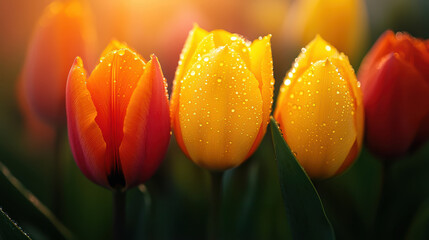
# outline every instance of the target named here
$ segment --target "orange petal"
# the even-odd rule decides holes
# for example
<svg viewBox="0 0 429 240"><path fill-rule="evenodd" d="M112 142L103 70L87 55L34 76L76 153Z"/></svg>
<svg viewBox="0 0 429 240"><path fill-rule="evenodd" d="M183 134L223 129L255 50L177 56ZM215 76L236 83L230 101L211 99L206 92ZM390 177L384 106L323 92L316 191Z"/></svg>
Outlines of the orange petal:
<svg viewBox="0 0 429 240"><path fill-rule="evenodd" d="M104 162L106 150L106 144L103 139L102 134L95 120L97 113L89 92L86 86L86 73L81 59L77 57L70 71L67 82L66 93L67 117L69 138L72 151L77 164L85 176L100 185L109 187L104 169Z"/></svg>
<svg viewBox="0 0 429 240"><path fill-rule="evenodd" d="M169 108L166 87L166 82L156 56L152 55L150 61L146 64L144 73L141 77L130 100L124 122L124 137L120 149L121 161L128 188L144 181L150 178L158 167L167 149L170 137L170 125Z"/></svg>
<svg viewBox="0 0 429 240"><path fill-rule="evenodd" d="M119 147L123 138L123 134L124 120L131 96L134 91L139 80L144 71L144 64L138 55L128 49L122 49L108 53L98 66L94 70L88 80L87 87L97 111L96 122L100 128L106 145L106 151L107 158L105 161L105 169L112 187L124 187L126 183L123 175L119 151Z"/></svg>
<svg viewBox="0 0 429 240"><path fill-rule="evenodd" d="M128 46L125 42L119 42L118 40L114 39L110 41L108 45L103 51L100 58L101 60L104 59L105 55L106 55L111 52L117 50L124 48L130 49L131 50L137 54L143 61L144 62L146 63L146 60L140 55L136 53L136 51Z"/></svg>

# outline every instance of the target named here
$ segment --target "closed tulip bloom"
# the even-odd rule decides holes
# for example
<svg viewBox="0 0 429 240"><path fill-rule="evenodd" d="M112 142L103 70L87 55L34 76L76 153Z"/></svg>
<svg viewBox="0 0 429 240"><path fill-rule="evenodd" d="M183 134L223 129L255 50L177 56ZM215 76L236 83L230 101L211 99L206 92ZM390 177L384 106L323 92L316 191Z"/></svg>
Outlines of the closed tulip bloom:
<svg viewBox="0 0 429 240"><path fill-rule="evenodd" d="M65 108L65 87L68 74L71 64L76 56L80 56L86 61L93 61L94 28L88 10L81 2L72 0L63 2L55 1L48 6L38 23L29 45L25 62L22 73L25 89L25 93L31 108L42 120L56 127L65 124L66 119Z"/></svg>
<svg viewBox="0 0 429 240"><path fill-rule="evenodd" d="M429 139L429 40L416 39L405 33L395 33L387 30L374 45L364 59L359 70L358 77L362 84L363 98L366 116L366 141L369 147L373 152L385 157L393 157L402 155L417 147Z"/></svg>
<svg viewBox="0 0 429 240"><path fill-rule="evenodd" d="M196 26L190 33L183 49L174 82L174 88L172 96L171 111L172 124L178 144L186 155L199 166L212 170L225 170L239 165L256 150L265 133L271 109L274 79L273 75L270 36L258 39L251 43L238 35L229 33L223 30L215 30L210 33Z"/></svg>
<svg viewBox="0 0 429 240"><path fill-rule="evenodd" d="M82 60L77 57L70 71L66 88L66 106L69 138L72 151L77 164L86 177L99 185L115 189L123 190L139 184L150 178L158 167L167 149L170 137L170 124L168 100L165 81L157 58L153 54L148 62L124 45L117 42L113 42L107 47L113 51L106 50L99 63L88 78Z"/></svg>
<svg viewBox="0 0 429 240"><path fill-rule="evenodd" d="M339 53L334 47L318 36L304 48L286 76L278 97L274 117L279 124L284 137L297 159L311 178L325 179L341 173L351 165L356 158L362 146L364 116L361 92L353 70L347 58L343 53Z"/></svg>
<svg viewBox="0 0 429 240"><path fill-rule="evenodd" d="M286 20L286 31L285 38L292 40L294 44L301 46L311 41L317 33L324 38L353 59L357 58L364 46L368 33L368 25L366 8L364 0L301 0L293 2Z"/></svg>

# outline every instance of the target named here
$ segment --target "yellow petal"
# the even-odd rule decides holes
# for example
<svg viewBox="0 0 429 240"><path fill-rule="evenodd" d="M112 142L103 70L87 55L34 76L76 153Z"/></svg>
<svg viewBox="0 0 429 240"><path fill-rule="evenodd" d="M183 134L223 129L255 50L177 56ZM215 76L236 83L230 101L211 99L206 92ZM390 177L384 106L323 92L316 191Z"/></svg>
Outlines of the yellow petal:
<svg viewBox="0 0 429 240"><path fill-rule="evenodd" d="M342 53L337 57L332 57L328 59L338 68L341 75L346 79L352 94L354 100L354 104L356 111L355 126L357 134L357 149L361 149L363 139L364 125L364 114L363 99L362 92L360 88L360 84L357 80L355 72L349 62L347 57Z"/></svg>
<svg viewBox="0 0 429 240"><path fill-rule="evenodd" d="M195 62L203 58L212 50L216 48L224 46L228 46L232 50L236 52L239 56L246 64L246 66L250 66L250 62L249 47L244 39L238 35L227 32L223 30L214 30L202 39L198 46L195 50L190 62L188 65L188 68L192 67ZM186 69L186 73L189 70L189 69Z"/></svg>
<svg viewBox="0 0 429 240"><path fill-rule="evenodd" d="M213 170L222 170L236 166L244 161L259 131L262 120L262 98L258 81L251 72L236 52L228 47L218 48L206 55L207 60L201 59L192 66L183 80L180 93L179 119L182 137L190 158L200 166Z"/></svg>
<svg viewBox="0 0 429 240"><path fill-rule="evenodd" d="M355 109L352 89L350 89L348 83L341 74L336 66L329 60L316 62L304 72L300 78L289 89L286 101L281 111L277 113L284 136L291 148L296 154L297 158L309 175L314 178L326 178L335 174L345 160L357 138L355 124Z"/></svg>
<svg viewBox="0 0 429 240"><path fill-rule="evenodd" d="M338 50L324 40L318 35L303 49L297 58L296 58L291 70L288 72L280 89L280 93L276 105L283 106L284 96L288 94L288 89L293 86L305 71L314 63L320 60L324 60L329 57L337 56L339 55ZM274 114L277 115L278 108Z"/></svg>
<svg viewBox="0 0 429 240"><path fill-rule="evenodd" d="M175 78L173 82L173 90L170 102L171 124L175 130L175 134L177 141L179 145L186 155L188 155L181 136L181 132L178 115L179 98L182 80L183 77L186 73L190 61L195 51L202 39L208 35L208 32L202 29L195 25L193 29L189 34L181 54L178 66L176 71Z"/></svg>
<svg viewBox="0 0 429 240"><path fill-rule="evenodd" d="M254 41L250 48L250 53L251 69L255 76L259 82L259 86L261 91L263 104L262 109L262 118L263 116L261 127L257 138L253 145L252 149L249 152L248 156L252 155L257 148L265 133L271 111L274 85L273 68L271 48L271 42L270 44L271 34L262 38Z"/></svg>
<svg viewBox="0 0 429 240"><path fill-rule="evenodd" d="M195 51L202 39L208 35L209 33L206 31L198 27L196 24L189 34L181 54L179 64L176 72L175 79L181 79L186 73L187 68L189 68L190 63L189 63Z"/></svg>

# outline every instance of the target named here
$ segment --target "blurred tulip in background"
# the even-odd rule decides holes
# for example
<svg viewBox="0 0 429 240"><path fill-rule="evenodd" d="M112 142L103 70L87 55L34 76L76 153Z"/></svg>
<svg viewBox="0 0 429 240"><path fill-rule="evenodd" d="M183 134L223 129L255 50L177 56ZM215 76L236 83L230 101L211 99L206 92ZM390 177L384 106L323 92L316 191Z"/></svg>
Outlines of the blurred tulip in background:
<svg viewBox="0 0 429 240"><path fill-rule="evenodd" d="M196 26L189 35L182 52L174 83L171 107L172 124L178 144L189 158L200 166L212 170L224 170L238 166L256 150L265 133L271 108L274 80L273 75L270 36L258 39L251 43L239 35L220 30L208 32Z"/></svg>
<svg viewBox="0 0 429 240"><path fill-rule="evenodd" d="M312 40L317 33L351 58L352 62L360 59L361 52L366 45L368 34L368 26L367 13L365 1L361 0L297 0L292 3L289 9L285 24L284 41L292 46L302 46Z"/></svg>
<svg viewBox="0 0 429 240"><path fill-rule="evenodd" d="M284 138L309 176L313 178L328 178L341 173L351 165L357 157L362 146L364 119L362 99L362 94L353 69L344 53L339 53L333 46L323 40L319 35L316 38L303 49L286 76L278 97L274 117L280 125Z"/></svg>
<svg viewBox="0 0 429 240"><path fill-rule="evenodd" d="M87 61L92 64L93 58L95 35L94 28L89 10L86 5L78 1L73 0L64 2L56 1L48 6L38 23L30 41L24 66L21 74L24 87L24 91L30 108L40 118L45 122L55 127L57 127L65 124L65 86L69 69L74 58L78 55Z"/></svg>
<svg viewBox="0 0 429 240"><path fill-rule="evenodd" d="M91 75L87 78L81 58L77 57L70 71L67 83L66 96L67 115L70 145L77 164L86 177L99 185L109 188L123 190L137 185L145 181L152 176L159 165L167 149L170 137L170 121L166 83L157 59L153 54L151 60L147 62L136 53L123 44L113 41L107 48Z"/></svg>
<svg viewBox="0 0 429 240"><path fill-rule="evenodd" d="M364 59L359 70L358 77L362 84L363 98L366 115L366 138L367 144L372 151L382 156L391 157L403 155L429 139L429 40L416 39L406 33L395 33L387 30L374 45Z"/></svg>

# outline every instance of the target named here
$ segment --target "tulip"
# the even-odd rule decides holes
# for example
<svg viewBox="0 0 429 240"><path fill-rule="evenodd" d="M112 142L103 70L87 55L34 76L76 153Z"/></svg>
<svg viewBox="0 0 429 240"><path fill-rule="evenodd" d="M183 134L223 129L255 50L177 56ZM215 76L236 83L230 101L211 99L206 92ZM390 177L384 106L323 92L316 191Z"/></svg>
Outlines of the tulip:
<svg viewBox="0 0 429 240"><path fill-rule="evenodd" d="M399 33L395 34L391 31L386 31L374 45L364 59L359 70L358 77L362 84L363 100L366 116L366 141L368 146L373 152L385 157L394 157L402 155L417 147L429 139L429 40L416 39L405 33Z"/></svg>
<svg viewBox="0 0 429 240"><path fill-rule="evenodd" d="M151 60L147 62L126 46L117 42L112 42L102 56L99 63L88 78L80 57L76 58L70 71L67 82L66 91L66 104L69 140L76 163L87 178L100 185L109 188L123 190L137 185L149 179L158 167L167 149L170 137L170 124L168 98L166 91L166 84L157 58L152 54Z"/></svg>
<svg viewBox="0 0 429 240"><path fill-rule="evenodd" d="M365 1L361 0L300 0L294 2L291 6L286 20L285 41L291 41L291 44L301 46L311 41L316 34L320 34L322 37L335 46L341 51L345 52L352 60L358 58L361 51L366 41L368 33L368 25Z"/></svg>
<svg viewBox="0 0 429 240"><path fill-rule="evenodd" d="M28 101L33 112L35 112L39 118L53 126L58 127L65 124L66 119L65 108L65 86L70 65L78 54L87 61L92 62L92 55L94 39L94 29L89 12L81 2L72 0L63 2L57 1L50 4L39 21L29 45L25 62L22 72L22 76Z"/></svg>
<svg viewBox="0 0 429 240"><path fill-rule="evenodd" d="M271 109L274 79L273 77L270 35L258 39L251 43L238 35L229 33L223 30L215 30L209 33L195 25L188 37L182 52L176 73L171 103L171 114L172 124L178 144L186 155L194 162L201 167L216 171L224 170L238 166L256 150L265 133Z"/></svg>
<svg viewBox="0 0 429 240"><path fill-rule="evenodd" d="M318 36L303 49L285 78L278 97L274 117L280 125L284 137L299 162L311 178L325 179L341 173L349 167L355 160L362 146L364 116L361 92L353 70L347 58L343 53L339 53L334 47Z"/></svg>

